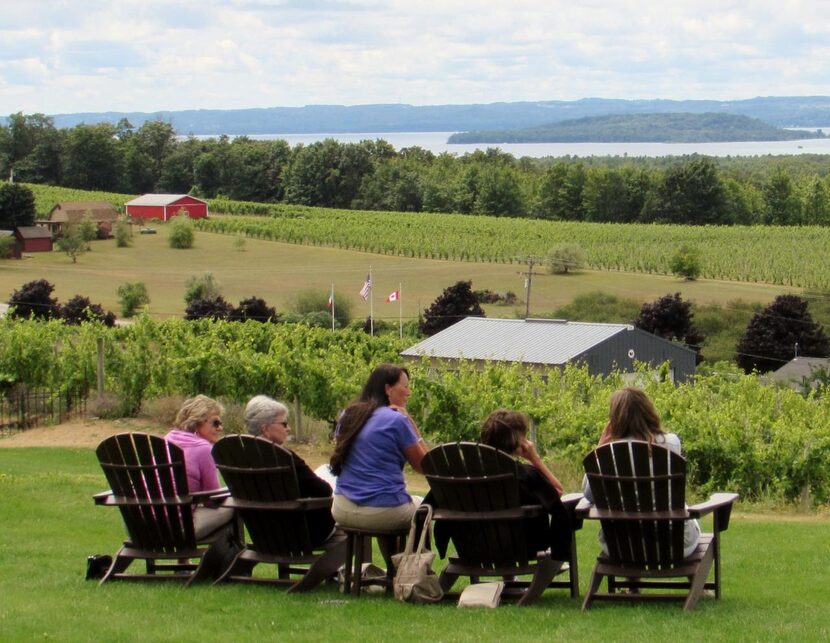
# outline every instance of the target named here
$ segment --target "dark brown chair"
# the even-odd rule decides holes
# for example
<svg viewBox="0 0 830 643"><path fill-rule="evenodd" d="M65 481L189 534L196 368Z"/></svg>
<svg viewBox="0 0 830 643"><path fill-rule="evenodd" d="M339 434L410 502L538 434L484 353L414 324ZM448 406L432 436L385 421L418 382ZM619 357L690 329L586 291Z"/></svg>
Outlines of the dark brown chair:
<svg viewBox="0 0 830 643"><path fill-rule="evenodd" d="M608 552L598 557L582 609L588 609L594 600L606 599L646 601L657 600L683 600L685 610L693 609L705 590L712 590L716 598L721 597L720 552L720 533L728 528L732 506L738 495L734 493L715 493L706 502L687 508L685 503L686 463L683 457L663 447L638 441L620 441L599 446L583 460L594 504L583 501L576 510L586 518L600 520ZM713 515L713 529L711 534L701 534L697 549L684 558L684 526L686 520L709 514ZM598 591L604 577L608 583L608 592ZM713 581L706 580L714 565ZM659 590L654 593L645 590Z"/></svg>
<svg viewBox="0 0 830 643"><path fill-rule="evenodd" d="M196 580L211 579L223 562L216 546L218 538L228 535L222 532L197 543L194 535L193 510L197 503L221 495L215 491L197 494L189 494L182 449L160 437L142 433L124 433L107 438L98 445L96 455L112 490L94 495L95 504L119 507L128 536L100 583L115 579L168 580L185 580L187 585ZM147 571L143 574L126 574L126 570L134 560L145 560Z"/></svg>
<svg viewBox="0 0 830 643"><path fill-rule="evenodd" d="M301 498L292 452L265 439L248 435L235 435L222 438L213 447L214 458L231 494L222 505L236 510L246 528L250 539L228 569L216 582L229 581L289 585L289 591L304 591L331 577L346 560L346 541L342 534L334 534L324 543L316 542L311 524L315 519L315 512L330 512L333 497L315 498ZM261 563L277 565L277 577L253 577L252 570Z"/></svg>
<svg viewBox="0 0 830 643"><path fill-rule="evenodd" d="M518 598L518 605L528 605L536 601L548 587L567 587L573 596L578 596L578 575L575 542L572 538L570 561L554 561L549 552L537 552L534 557L528 554L528 520L548 514L541 505L521 505L517 463L511 456L488 446L476 443L458 442L435 447L425 455L422 465L434 499L436 527L435 538L438 543L440 530L446 530L457 552L440 575L441 588L448 593L458 576L469 576L475 583L482 577L500 577L506 579L504 596ZM554 577L567 569L569 576L568 581L555 581ZM572 507L582 496L576 493L568 502ZM529 575L532 579L523 581L515 578Z"/></svg>

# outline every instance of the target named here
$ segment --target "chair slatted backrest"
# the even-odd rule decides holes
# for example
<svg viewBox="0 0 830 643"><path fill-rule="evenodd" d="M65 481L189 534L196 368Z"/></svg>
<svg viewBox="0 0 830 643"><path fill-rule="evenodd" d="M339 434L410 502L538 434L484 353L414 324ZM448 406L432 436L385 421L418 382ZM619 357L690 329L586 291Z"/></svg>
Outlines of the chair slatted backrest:
<svg viewBox="0 0 830 643"><path fill-rule="evenodd" d="M131 542L136 548L158 552L171 552L195 548L191 500L189 493L183 450L158 436L141 433L123 433L104 439L96 449L96 454L121 512Z"/></svg>
<svg viewBox="0 0 830 643"><path fill-rule="evenodd" d="M465 562L487 566L519 564L525 566L528 562L527 542L519 491L517 463L512 457L491 447L476 443L460 442L438 446L429 451L424 458L422 466L439 511L445 510L469 513L469 519L462 521L447 521L448 527L459 558Z"/></svg>
<svg viewBox="0 0 830 643"><path fill-rule="evenodd" d="M225 436L215 444L213 450L214 458L233 499L240 502L238 509L252 542L252 548L259 553L278 556L308 556L313 552L306 511L296 502L299 496L299 485L292 455L288 450L263 438L246 435Z"/></svg>
<svg viewBox="0 0 830 643"><path fill-rule="evenodd" d="M611 560L651 569L671 568L683 562L684 532L684 519L668 517L654 517L653 512L685 511L686 462L684 458L664 447L640 441L617 441L600 446L585 457L583 462L596 509L624 512L635 518L638 514L651 513L654 519L600 520Z"/></svg>

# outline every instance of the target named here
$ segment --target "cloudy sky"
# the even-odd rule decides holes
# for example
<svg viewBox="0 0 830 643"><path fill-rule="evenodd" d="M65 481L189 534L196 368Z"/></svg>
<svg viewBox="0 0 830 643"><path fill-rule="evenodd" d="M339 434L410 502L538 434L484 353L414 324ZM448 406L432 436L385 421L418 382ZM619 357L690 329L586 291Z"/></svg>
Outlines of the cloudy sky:
<svg viewBox="0 0 830 643"><path fill-rule="evenodd" d="M532 100L572 100L586 97L736 99L775 95L830 95L830 2L819 0L233 0L31 0L27 2L3 0L0 10L0 114L44 112L48 114L90 111L148 111L199 108L238 108L327 104L405 103L417 105Z"/></svg>

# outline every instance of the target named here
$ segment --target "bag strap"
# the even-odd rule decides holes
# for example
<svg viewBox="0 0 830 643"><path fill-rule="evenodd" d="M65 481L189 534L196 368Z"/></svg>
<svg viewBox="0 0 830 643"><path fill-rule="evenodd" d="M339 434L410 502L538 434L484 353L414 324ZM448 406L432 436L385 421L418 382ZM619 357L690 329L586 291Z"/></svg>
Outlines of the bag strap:
<svg viewBox="0 0 830 643"><path fill-rule="evenodd" d="M426 551L426 536L431 524L433 511L431 505L427 504L421 504L413 515L409 535L407 539L406 552L412 554L413 550L419 512L425 513L424 520L424 526L421 532L417 548L418 553Z"/></svg>

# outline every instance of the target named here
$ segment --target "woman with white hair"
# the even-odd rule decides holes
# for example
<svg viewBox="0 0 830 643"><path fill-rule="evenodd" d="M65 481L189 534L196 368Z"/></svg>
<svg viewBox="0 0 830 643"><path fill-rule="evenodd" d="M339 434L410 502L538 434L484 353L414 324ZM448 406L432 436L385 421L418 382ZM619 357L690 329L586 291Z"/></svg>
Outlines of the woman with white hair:
<svg viewBox="0 0 830 643"><path fill-rule="evenodd" d="M326 552L296 587L294 591L299 591L316 586L321 580L332 575L345 563L346 547L346 536L336 528L329 508L309 510L307 518L311 543L314 547L324 546ZM245 408L244 419L248 432L253 436L263 438L283 447L291 433L288 419L289 411L286 405L265 395L257 395L250 400ZM297 454L286 448L292 457L297 477L300 497L332 497L332 489L329 483L317 476Z"/></svg>

